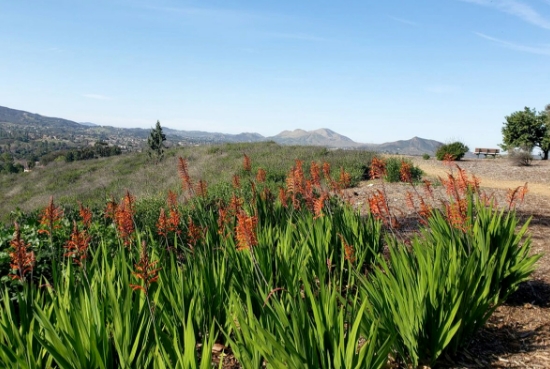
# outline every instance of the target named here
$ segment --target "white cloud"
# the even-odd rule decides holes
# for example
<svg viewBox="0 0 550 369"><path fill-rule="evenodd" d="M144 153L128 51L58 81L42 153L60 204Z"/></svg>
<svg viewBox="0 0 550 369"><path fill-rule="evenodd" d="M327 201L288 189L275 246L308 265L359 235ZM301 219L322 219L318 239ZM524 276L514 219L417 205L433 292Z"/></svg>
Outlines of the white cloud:
<svg viewBox="0 0 550 369"><path fill-rule="evenodd" d="M532 53L542 55L550 55L550 45L532 46L518 44L511 42L492 37L482 33L475 32L476 35L485 39L515 50Z"/></svg>
<svg viewBox="0 0 550 369"><path fill-rule="evenodd" d="M461 1L494 8L517 17L527 22L542 28L550 30L550 20L541 15L531 6L522 2L514 0L459 0Z"/></svg>
<svg viewBox="0 0 550 369"><path fill-rule="evenodd" d="M87 98L99 100L111 100L111 98L107 96L99 94L83 94L82 96Z"/></svg>

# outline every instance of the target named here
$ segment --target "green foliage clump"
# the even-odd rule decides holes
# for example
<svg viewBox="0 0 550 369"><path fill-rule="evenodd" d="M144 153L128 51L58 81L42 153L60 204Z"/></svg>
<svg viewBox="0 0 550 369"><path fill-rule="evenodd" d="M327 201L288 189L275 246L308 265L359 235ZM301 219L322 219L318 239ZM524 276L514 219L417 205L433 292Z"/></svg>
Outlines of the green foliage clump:
<svg viewBox="0 0 550 369"><path fill-rule="evenodd" d="M4 153L0 155L0 174L4 174L19 173L24 171L24 167L20 164L19 163L15 163L13 156L9 153Z"/></svg>
<svg viewBox="0 0 550 369"><path fill-rule="evenodd" d="M516 233L518 222L514 212L504 212L482 205L481 200L470 197L468 204L470 211L470 229L465 231L456 229L439 210L428 220L428 226L421 235L412 241L412 248L397 241L391 243L389 259L380 259L381 268L377 268L371 278L363 281L363 293L372 304L371 319L380 319L384 330L397 336L399 353L416 367L420 363L432 365L444 350L454 354L487 320L498 306L531 274L540 255L529 256L530 238L526 237L527 223Z"/></svg>
<svg viewBox="0 0 550 369"><path fill-rule="evenodd" d="M446 160L446 159L450 160L457 161L461 160L469 149L466 145L458 141L456 141L451 143L442 145L438 148L436 152L436 156L437 160Z"/></svg>
<svg viewBox="0 0 550 369"><path fill-rule="evenodd" d="M166 141L166 136L163 132L159 121L157 119L156 126L151 131L147 141L149 149L149 155L151 156L155 155L158 161L162 160L164 153L164 146L163 142Z"/></svg>
<svg viewBox="0 0 550 369"><path fill-rule="evenodd" d="M428 160L430 159L430 155L426 153L425 152L422 156L422 157L424 160Z"/></svg>
<svg viewBox="0 0 550 369"><path fill-rule="evenodd" d="M239 172L242 181L218 187L209 194L199 192L185 165L178 167L185 186L180 183L165 202L158 197L138 201L128 193L119 201L111 200L104 211L91 212L80 206L62 209L53 202L38 215L29 218L19 214L19 224L0 229L0 280L4 283L0 295L0 367L127 368L211 368L213 342L225 343L244 368L283 368L384 368L392 358L413 366L434 364L443 353L456 351L489 317L495 309L530 275L539 256L531 256L526 223L520 228L514 211L499 211L481 201L470 186L465 197L446 203L446 209L430 211L420 234L407 244L391 231L384 235L383 222L375 213L362 214L329 191L340 183L318 169L308 173L297 160L280 187L283 195L275 196L266 182L252 171Z"/></svg>
<svg viewBox="0 0 550 369"><path fill-rule="evenodd" d="M502 129L503 139L503 148L509 151L515 148L530 147L528 148L539 147L543 154L543 160L548 160L550 148L550 109L541 112L525 107L523 111L517 111L505 117L506 121Z"/></svg>
<svg viewBox="0 0 550 369"><path fill-rule="evenodd" d="M386 173L384 179L388 182L392 183L399 182L403 181L402 174L402 168L406 167L410 173L410 177L413 182L419 182L422 178L423 172L418 166L414 166L411 160L403 158L391 157L385 160L386 166Z"/></svg>

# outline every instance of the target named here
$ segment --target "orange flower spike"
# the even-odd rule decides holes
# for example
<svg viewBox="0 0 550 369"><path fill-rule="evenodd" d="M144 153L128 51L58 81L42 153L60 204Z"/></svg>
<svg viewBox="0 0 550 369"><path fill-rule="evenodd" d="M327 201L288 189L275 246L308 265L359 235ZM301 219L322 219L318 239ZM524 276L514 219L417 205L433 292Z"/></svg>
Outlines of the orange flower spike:
<svg viewBox="0 0 550 369"><path fill-rule="evenodd" d="M400 173L400 178L402 182L411 183L412 183L412 171L411 173L412 168L410 164L406 161L402 160L401 164Z"/></svg>
<svg viewBox="0 0 550 369"><path fill-rule="evenodd" d="M169 212L167 227L168 225L168 231L174 232L179 235L180 233L181 235L181 231L179 228L181 220L180 218L180 214L177 209L171 209Z"/></svg>
<svg viewBox="0 0 550 369"><path fill-rule="evenodd" d="M416 208L414 201L413 194L409 191L407 191L405 196L406 198L406 203L409 208L415 210Z"/></svg>
<svg viewBox="0 0 550 369"><path fill-rule="evenodd" d="M518 201L522 204L525 196L528 192L527 181L524 186L520 186L515 188L516 189L509 189L507 193L506 199L508 204L508 209L514 208Z"/></svg>
<svg viewBox="0 0 550 369"><path fill-rule="evenodd" d="M266 172L264 169L260 168L259 168L257 172L256 179L256 181L260 183L264 183L266 180Z"/></svg>
<svg viewBox="0 0 550 369"><path fill-rule="evenodd" d="M134 215L134 211L135 197L131 195L129 191L127 189L123 200L123 201L126 207L126 209L130 214L132 216Z"/></svg>
<svg viewBox="0 0 550 369"><path fill-rule="evenodd" d="M188 244L192 250L197 244L200 241L204 238L204 229L201 227L196 225L191 217L189 217L188 220L188 230L187 234L189 242L188 243Z"/></svg>
<svg viewBox="0 0 550 369"><path fill-rule="evenodd" d="M177 195L176 193L170 190L168 192L167 199L167 203L170 209L176 209L178 208L178 204Z"/></svg>
<svg viewBox="0 0 550 369"><path fill-rule="evenodd" d="M312 184L315 188L320 188L321 185L320 180L320 168L318 164L314 161L312 161L310 167L310 172Z"/></svg>
<svg viewBox="0 0 550 369"><path fill-rule="evenodd" d="M240 212L244 203L244 200L234 194L233 194L230 201L229 208L229 209L233 215L234 213L234 215Z"/></svg>
<svg viewBox="0 0 550 369"><path fill-rule="evenodd" d="M279 188L278 198L282 205L286 208L287 206L287 198L285 189L282 187Z"/></svg>
<svg viewBox="0 0 550 369"><path fill-rule="evenodd" d="M421 218L421 222L424 224L428 224L426 220L430 217L432 213L432 209L431 206L425 203L423 198L420 198L420 207L419 214Z"/></svg>
<svg viewBox="0 0 550 369"><path fill-rule="evenodd" d="M331 168L329 163L325 162L323 162L322 169L323 175L325 179L328 183L331 183L332 181L331 172Z"/></svg>
<svg viewBox="0 0 550 369"><path fill-rule="evenodd" d="M92 213L90 209L86 207L83 206L81 202L79 202L79 215L84 225L88 228L90 227L92 220Z"/></svg>
<svg viewBox="0 0 550 369"><path fill-rule="evenodd" d="M386 174L386 163L382 160L375 157L371 160L370 177L374 179L379 178L383 178Z"/></svg>
<svg viewBox="0 0 550 369"><path fill-rule="evenodd" d="M293 171L294 187L295 185L294 191L296 194L300 194L304 195L304 189L305 191L304 184L304 174L302 166L302 161L297 159L295 162L295 167Z"/></svg>
<svg viewBox="0 0 550 369"><path fill-rule="evenodd" d="M458 171L458 173L457 186L461 194L465 194L470 190L475 191L475 189L473 185L470 181L466 172L466 171L457 165L456 167Z"/></svg>
<svg viewBox="0 0 550 369"><path fill-rule="evenodd" d="M8 254L11 259L10 268L16 273L8 275L13 279L25 281L25 275L33 270L36 261L34 251L27 251L30 245L22 240L19 225L16 221L14 224L15 228L15 232L10 243L11 248L14 250Z"/></svg>
<svg viewBox="0 0 550 369"><path fill-rule="evenodd" d="M186 160L179 156L178 161L178 172L180 177L182 181L182 187L184 191L188 191L193 189L193 184L190 177L188 170L188 164Z"/></svg>
<svg viewBox="0 0 550 369"><path fill-rule="evenodd" d="M245 154L244 153L243 162L243 170L247 172L250 172L251 170L251 159Z"/></svg>
<svg viewBox="0 0 550 369"><path fill-rule="evenodd" d="M245 212L240 212L242 213L237 214L236 238L237 244L237 250L241 251L256 246L258 243L256 233L257 217L253 216L247 216Z"/></svg>
<svg viewBox="0 0 550 369"><path fill-rule="evenodd" d="M328 198L328 193L324 192L320 197L314 200L314 219L317 219L323 216L324 216L323 211L325 204L325 202Z"/></svg>
<svg viewBox="0 0 550 369"><path fill-rule="evenodd" d="M349 173L345 171L343 167L341 167L340 170L340 176L338 184L340 188L349 188L351 185L351 177Z"/></svg>
<svg viewBox="0 0 550 369"><path fill-rule="evenodd" d="M448 220L452 226L463 231L467 230L466 226L467 214L467 205L466 200L462 199L454 203L446 205L446 214Z"/></svg>
<svg viewBox="0 0 550 369"><path fill-rule="evenodd" d="M73 257L73 261L78 265L82 267L84 262L87 257L87 252L89 245L90 240L90 236L84 231L79 231L76 222L74 222L73 229L70 238L67 242L65 246L67 250L64 256L67 257Z"/></svg>
<svg viewBox="0 0 550 369"><path fill-rule="evenodd" d="M50 235L56 229L62 228L59 222L63 216L63 212L61 208L54 205L53 196L51 196L50 201L47 207L43 209L42 216L40 222L41 226L46 227L46 229L40 229L37 233L45 233Z"/></svg>
<svg viewBox="0 0 550 369"><path fill-rule="evenodd" d="M456 158L452 155L448 153L444 155L443 159L443 163L450 168L452 168L453 163L455 159Z"/></svg>
<svg viewBox="0 0 550 369"><path fill-rule="evenodd" d="M161 207L160 212L160 214L158 220L156 224L157 228L157 233L163 237L167 237L168 233L168 219L165 213L165 209Z"/></svg>
<svg viewBox="0 0 550 369"><path fill-rule="evenodd" d="M528 192L528 183L526 182L521 188L520 192L518 196L520 203L523 203L524 201L525 196Z"/></svg>
<svg viewBox="0 0 550 369"><path fill-rule="evenodd" d="M432 184L430 181L425 179L424 181L423 179L424 186L424 190L427 196L433 200L434 198Z"/></svg>
<svg viewBox="0 0 550 369"><path fill-rule="evenodd" d="M480 179L474 175L472 175L472 180L471 178L470 184L473 188L474 192L479 192L480 187L480 183L481 183Z"/></svg>
<svg viewBox="0 0 550 369"><path fill-rule="evenodd" d="M217 222L218 230L218 234L223 235L228 221L228 213L227 208L226 208L221 205L218 208L218 217Z"/></svg>
<svg viewBox="0 0 550 369"><path fill-rule="evenodd" d="M207 182L201 179L198 183L197 186L196 191L195 191L200 197L205 198L208 196L207 183Z"/></svg>
<svg viewBox="0 0 550 369"><path fill-rule="evenodd" d="M315 197L314 195L312 182L310 180L306 180L305 183L303 196L307 207L310 211L314 211L314 205Z"/></svg>
<svg viewBox="0 0 550 369"><path fill-rule="evenodd" d="M344 237L340 234L338 234L341 240L342 244L344 248L344 254L345 260L351 262L349 263L353 263L356 261L355 252L354 248L345 241Z"/></svg>
<svg viewBox="0 0 550 369"><path fill-rule="evenodd" d="M147 246L145 241L142 241L142 244L139 261L135 265L135 270L132 274L138 279L143 280L143 285L129 285L134 291L138 289L142 291L147 295L149 291L151 284L157 282L158 278L159 278L158 273L161 268L156 268L157 261L151 261L150 257L147 251Z"/></svg>
<svg viewBox="0 0 550 369"><path fill-rule="evenodd" d="M116 209L115 216L115 223L120 236L125 246L130 246L132 240L132 236L134 232L133 209L133 197L127 192L126 196Z"/></svg>
<svg viewBox="0 0 550 369"><path fill-rule="evenodd" d="M236 174L235 174L232 179L232 184L235 190L236 189L240 189L241 187L240 177Z"/></svg>
<svg viewBox="0 0 550 369"><path fill-rule="evenodd" d="M116 209L118 208L118 204L113 198L107 202L105 212L105 218L115 219Z"/></svg>

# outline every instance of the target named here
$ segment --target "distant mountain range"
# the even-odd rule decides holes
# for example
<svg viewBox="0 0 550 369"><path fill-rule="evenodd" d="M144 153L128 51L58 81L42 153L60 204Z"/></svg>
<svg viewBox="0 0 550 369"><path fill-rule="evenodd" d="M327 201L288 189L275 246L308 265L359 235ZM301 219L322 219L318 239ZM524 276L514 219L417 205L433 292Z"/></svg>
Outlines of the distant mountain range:
<svg viewBox="0 0 550 369"><path fill-rule="evenodd" d="M215 132L197 131L185 131L162 127L167 139L173 144L201 144L231 142L250 142L273 141L283 145L306 145L323 146L331 148L362 149L396 154L411 155L433 154L442 143L437 141L415 137L409 140L403 140L378 144L366 144L358 143L347 137L325 128L309 131L298 129L291 131L286 130L274 136L265 137L257 133L228 134ZM100 139L120 145L126 143L132 147L138 147L140 142L145 143L151 129L131 128L120 128L98 125L90 122L80 123L60 118L53 118L0 106L0 128L8 133L10 129L24 130L27 135L34 132L34 136L38 139L45 136L52 137L76 137L90 139Z"/></svg>

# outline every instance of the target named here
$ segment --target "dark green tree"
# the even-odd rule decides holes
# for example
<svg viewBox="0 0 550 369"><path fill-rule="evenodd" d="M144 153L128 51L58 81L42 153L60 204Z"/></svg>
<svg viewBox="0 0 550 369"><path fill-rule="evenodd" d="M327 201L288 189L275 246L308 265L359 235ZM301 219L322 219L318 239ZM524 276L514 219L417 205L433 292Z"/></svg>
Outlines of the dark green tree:
<svg viewBox="0 0 550 369"><path fill-rule="evenodd" d="M506 150L512 150L516 148L521 148L531 150L535 147L539 147L543 154L543 160L548 160L550 148L550 117L547 111L537 112L536 110L525 107L523 111L517 111L505 117L506 121L502 129L503 137L503 143L501 147Z"/></svg>
<svg viewBox="0 0 550 369"><path fill-rule="evenodd" d="M159 121L157 119L156 127L152 129L150 135L148 139L149 156L156 155L158 161L162 160L164 153L164 147L163 142L166 141L166 135L162 132L162 128Z"/></svg>

